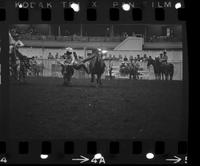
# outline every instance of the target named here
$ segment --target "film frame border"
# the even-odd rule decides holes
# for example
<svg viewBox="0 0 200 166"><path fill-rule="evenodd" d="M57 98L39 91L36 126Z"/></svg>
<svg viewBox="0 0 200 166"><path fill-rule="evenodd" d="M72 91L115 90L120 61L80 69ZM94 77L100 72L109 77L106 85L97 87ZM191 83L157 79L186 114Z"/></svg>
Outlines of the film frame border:
<svg viewBox="0 0 200 166"><path fill-rule="evenodd" d="M5 149L10 149L12 153L5 155L9 158L15 153L18 157L19 153L26 154L27 154L27 150L29 152L38 152L38 149L32 149L33 145L38 145L37 148L43 142L39 141L34 141L30 143L26 141L18 141L16 142L12 140L10 141L1 141L0 144L2 149L0 155L4 154L8 151ZM156 24L166 24L166 22L170 24L174 24L174 23L183 25L183 38L184 38L183 42L184 46L183 47L183 65L184 81L185 87L188 87L188 67L187 63L184 63L184 62L188 62L187 55L187 43L186 36L185 31L186 33L185 15L185 11L181 9L180 11L184 13L182 17L185 18L180 20L174 18L172 22L171 23L170 19L159 21L161 20L154 20L153 23ZM125 154L126 148L125 144L128 142L132 144L134 142L141 142L143 141L131 140L133 141L127 140L120 140L114 141L116 140L111 140L107 141L107 140L103 144L104 145L99 147L103 147L107 150L106 151L110 150L111 151L107 153L111 158L115 158L115 154L117 156L121 155L121 151L122 153L122 157L123 159L127 156L123 156L123 154ZM187 142L178 140L179 141L169 140L171 141L168 140L166 145L165 141L147 141L146 140L143 142L154 142L147 145L151 147L151 151L153 148L155 152L156 147L163 149L163 142L164 142L164 146L169 145L168 147L174 147L174 141L175 143L177 148L173 149L178 153L176 154L184 155L184 157L187 153ZM8 32L8 25L12 23L13 25L12 21L16 22L13 24L19 24L23 23L28 24L33 21L34 23L39 24L42 22L42 19L38 21L30 20L17 20L16 17L20 18L21 17L17 14L15 18L9 19L9 15L12 13L7 12L7 10L0 8L0 13L3 12L3 17L2 21L0 16L0 24L5 24L1 27L3 27L3 32ZM6 98L10 99L8 98L10 97L5 95L5 92L8 92L9 89L8 80L6 73L8 73L7 67L9 63L5 63L8 59L4 55L1 59L4 65L2 65L2 76L3 84L1 85L5 86L3 94L4 94L4 103L3 107L7 109L6 104L9 105L8 102L9 102ZM61 153L57 147L63 148L62 144L68 140L64 140L66 141L57 141L50 143L53 148L52 149L58 150L56 155L57 159L61 158L63 157L63 153ZM77 154L81 152L79 151L76 152L77 149L80 150L82 149L78 149L81 147L87 147L88 143L88 141L72 141L70 139L69 142L73 142L73 145L75 142L75 146L79 145L81 146L74 151L76 155ZM17 162L21 162L21 158L25 163L30 163L31 158L26 157L31 155L29 154L27 155L23 155L24 157L20 156L19 159L13 160L13 163ZM7 43L8 45L8 34L5 34L1 36L4 43L2 47L6 46ZM146 21L152 24L152 22L144 19L143 19L142 20L134 22L135 21L131 22L131 24L146 23ZM38 161L38 163L46 163L51 162L49 163L55 162L52 160L53 161L48 160L47 162L44 162L39 159L38 158L32 162ZM87 150L91 148L84 148L87 153L83 153L86 154L93 155L95 150L91 150L94 152L88 152L89 151ZM94 141L89 141L90 142L92 142L97 145L101 144L105 141L98 141L94 140ZM51 20L46 22L48 24L52 24L59 23L55 20ZM96 23L96 22L101 21L97 19L96 21L89 22L86 20L82 22L91 23ZM2 49L2 54L8 52L8 48L4 48L6 49ZM8 147L12 146L11 145L17 148L13 150L12 150ZM119 161L115 160L113 164L118 164L121 160ZM141 162L144 164L150 164L149 161L151 160L147 160L147 163ZM21 12L23 14L28 11L26 10ZM63 18L62 23L67 23ZM156 13L152 14L153 18L155 18L155 14ZM121 21L120 19L115 23L119 23ZM145 145L145 150L143 148L142 152L143 151L147 150ZM32 12L28 12L30 17ZM176 16L177 16L178 12L174 12ZM115 149L117 146L120 151ZM51 152L48 154L54 154L56 151L52 153ZM54 8L51 12L55 12ZM129 22L131 20L126 20L126 22ZM187 96L188 92L188 90L185 95ZM8 131L4 130L5 134ZM66 163L66 160L65 162L63 158L63 162ZM132 164L132 160L131 163L126 163L128 164ZM144 147L143 143L141 147ZM16 150L20 150L17 153ZM35 156L32 156L33 160ZM166 17L166 12L165 14L165 19ZM80 20L78 22L75 20L77 24ZM57 143L55 145L55 142L59 142ZM56 161L55 161L56 163L60 163ZM162 12L164 12L160 10L163 10L158 9ZM172 17L175 18L179 18L177 17ZM6 24L3 23L6 21ZM114 142L114 145L110 145L113 144ZM56 160L56 158L53 159ZM116 22L111 22L114 23ZM104 146L107 145L106 147ZM121 149L123 146L122 150ZM26 150L23 149L25 148ZM35 154L37 153L32 153ZM124 163L123 161L121 162Z"/></svg>
<svg viewBox="0 0 200 166"><path fill-rule="evenodd" d="M180 142L176 141L160 141L138 140L92 140L88 141L84 140L64 140L40 141L33 140L29 141L7 141L7 144L0 142L1 147L6 146L9 152L2 148L4 152L1 149L1 160L4 156L9 164L23 164L27 163L46 164L79 164L79 162L75 162L71 159L81 156L82 155L90 160L85 164L92 164L91 161L95 154L102 154L105 159L105 164L161 164L163 163L168 164L172 164L172 162L167 162L166 159L168 158L173 159L173 156L178 156L182 161L179 163L183 164L187 164L187 142L183 141ZM147 154L153 154L153 158L147 158ZM41 159L41 155L47 155L46 159Z"/></svg>

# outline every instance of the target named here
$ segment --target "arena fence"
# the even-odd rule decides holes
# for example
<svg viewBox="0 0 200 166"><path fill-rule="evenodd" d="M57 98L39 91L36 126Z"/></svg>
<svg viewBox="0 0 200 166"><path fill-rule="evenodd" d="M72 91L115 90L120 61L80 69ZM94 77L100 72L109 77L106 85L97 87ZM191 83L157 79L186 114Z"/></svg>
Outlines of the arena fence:
<svg viewBox="0 0 200 166"><path fill-rule="evenodd" d="M61 71L61 67L57 62L56 60L52 59L53 60L47 59L37 59L37 63L39 64L43 64L44 67L40 74L40 76L45 77L62 77ZM140 62L140 69L139 71L141 75L140 76L139 75L140 79L153 80L155 79L153 68L151 65L148 69L147 66L147 62ZM113 68L112 74L114 78L119 79L127 79L130 77L127 75L121 75L119 71L120 67L121 61L117 60L113 60L112 62ZM183 72L182 74L183 69L182 62L180 61L171 61L170 63L174 64L174 75L173 80L182 80L182 78ZM74 74L73 77L73 78L82 79L87 79L91 77L84 71L82 70L77 71L76 69ZM102 77L104 79L108 78L109 76L109 70L108 65L109 67L109 61L107 60L105 60L106 65L106 69Z"/></svg>

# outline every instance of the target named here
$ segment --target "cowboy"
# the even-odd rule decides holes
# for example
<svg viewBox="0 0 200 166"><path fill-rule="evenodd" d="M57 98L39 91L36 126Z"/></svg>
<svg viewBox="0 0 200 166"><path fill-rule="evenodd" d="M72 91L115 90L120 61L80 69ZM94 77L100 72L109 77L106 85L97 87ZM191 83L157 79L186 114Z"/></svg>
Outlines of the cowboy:
<svg viewBox="0 0 200 166"><path fill-rule="evenodd" d="M163 54L161 52L159 58L158 56L160 63L162 63L164 62Z"/></svg>
<svg viewBox="0 0 200 166"><path fill-rule="evenodd" d="M63 57L65 60L63 61L56 61L61 65L62 69L61 72L63 75L65 67L67 65L73 65L73 56L71 55L72 53L72 49L70 48L66 48L66 52Z"/></svg>
<svg viewBox="0 0 200 166"><path fill-rule="evenodd" d="M166 63L167 63L168 59L167 52L165 50L163 53L163 62Z"/></svg>
<svg viewBox="0 0 200 166"><path fill-rule="evenodd" d="M66 48L65 61L65 63L69 65L73 65L74 61L75 63L75 58L72 53L73 53L73 49L71 48Z"/></svg>

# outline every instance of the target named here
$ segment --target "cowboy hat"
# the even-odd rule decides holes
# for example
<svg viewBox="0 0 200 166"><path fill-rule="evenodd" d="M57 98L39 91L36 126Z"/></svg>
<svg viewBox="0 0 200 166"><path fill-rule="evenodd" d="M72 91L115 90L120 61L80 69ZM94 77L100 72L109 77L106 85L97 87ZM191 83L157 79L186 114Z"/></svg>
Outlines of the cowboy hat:
<svg viewBox="0 0 200 166"><path fill-rule="evenodd" d="M74 50L70 47L65 48L66 51L72 52Z"/></svg>
<svg viewBox="0 0 200 166"><path fill-rule="evenodd" d="M22 47L24 46L23 42L19 40L15 43L15 46Z"/></svg>

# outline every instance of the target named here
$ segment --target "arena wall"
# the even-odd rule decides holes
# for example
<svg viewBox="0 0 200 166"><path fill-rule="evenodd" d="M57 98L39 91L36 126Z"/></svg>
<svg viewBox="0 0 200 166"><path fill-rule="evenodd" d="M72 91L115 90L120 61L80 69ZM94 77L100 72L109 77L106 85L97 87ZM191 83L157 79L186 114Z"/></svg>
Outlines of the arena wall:
<svg viewBox="0 0 200 166"><path fill-rule="evenodd" d="M51 53L54 57L56 53L58 53L60 57L62 55L67 51L65 49L41 48L20 48L20 52L28 57L31 57L36 56L41 59L47 59L48 57L48 55L51 51ZM164 50L145 50L141 51L108 51L107 55L106 55L107 57L112 56L112 57L114 56L118 59L120 55L123 59L126 56L128 58L131 56L135 57L138 55L142 56L141 57L145 54L146 54L148 58L150 56L154 58L160 55L163 51ZM171 62L182 62L182 56L183 58L182 51L183 50L167 50L167 52L168 60ZM76 52L78 56L85 57L86 55L86 50L82 49L75 49Z"/></svg>

